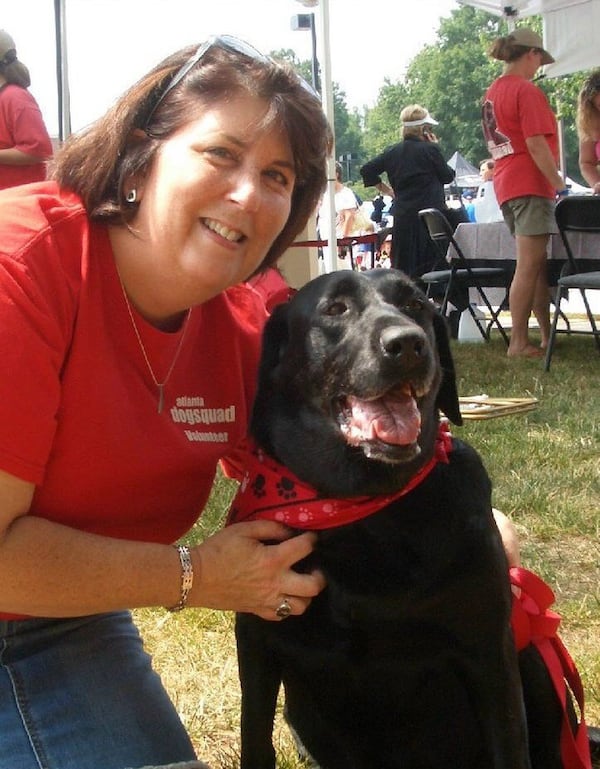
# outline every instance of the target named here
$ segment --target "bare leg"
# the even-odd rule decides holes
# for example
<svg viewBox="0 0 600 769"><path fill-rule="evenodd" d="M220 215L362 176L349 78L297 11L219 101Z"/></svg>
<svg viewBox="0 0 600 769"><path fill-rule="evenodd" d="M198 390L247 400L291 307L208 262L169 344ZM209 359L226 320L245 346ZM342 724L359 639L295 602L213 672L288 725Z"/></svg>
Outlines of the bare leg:
<svg viewBox="0 0 600 769"><path fill-rule="evenodd" d="M510 343L507 353L510 356L534 356L542 353L530 343L528 333L528 322L535 303L536 307L536 318L538 310L543 319L540 325L542 332L542 340L547 339L549 332L549 321L545 322L542 310L541 281L545 282L546 250L549 234L531 236L516 235L517 261L515 273L511 286L509 299L512 322L512 329ZM548 316L548 289L546 284L545 295L545 315Z"/></svg>
<svg viewBox="0 0 600 769"><path fill-rule="evenodd" d="M542 268L538 276L534 297L533 308L532 308L540 329L541 341L540 345L543 350L547 347L550 331L550 315L549 311L550 297L550 292L548 284L546 268Z"/></svg>

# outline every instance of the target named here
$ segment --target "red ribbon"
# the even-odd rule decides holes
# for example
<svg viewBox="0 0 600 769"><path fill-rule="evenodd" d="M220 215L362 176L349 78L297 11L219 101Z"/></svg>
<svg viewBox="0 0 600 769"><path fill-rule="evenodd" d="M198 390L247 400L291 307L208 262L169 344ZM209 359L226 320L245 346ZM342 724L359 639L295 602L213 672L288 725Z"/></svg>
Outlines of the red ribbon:
<svg viewBox="0 0 600 769"><path fill-rule="evenodd" d="M560 622L560 616L548 608L554 603L555 597L551 588L532 572L519 567L512 567L510 571L510 582L514 586L511 624L517 649L520 650L532 643L538 650L545 663L561 706L563 715L561 729L561 753L564 769L591 769L591 759L588 735L584 714L584 694L580 676L572 659L557 633ZM579 707L580 717L576 735L572 732L567 711L567 684Z"/></svg>
<svg viewBox="0 0 600 769"><path fill-rule="evenodd" d="M438 462L448 463L448 454L451 450L452 443L447 421L443 420L440 424L433 458L399 491L389 495L343 499L325 498L255 446L250 446L244 476L239 490L232 504L227 523L259 519L275 520L293 528L317 530L337 527L363 518L383 508L394 500L408 493L426 478Z"/></svg>

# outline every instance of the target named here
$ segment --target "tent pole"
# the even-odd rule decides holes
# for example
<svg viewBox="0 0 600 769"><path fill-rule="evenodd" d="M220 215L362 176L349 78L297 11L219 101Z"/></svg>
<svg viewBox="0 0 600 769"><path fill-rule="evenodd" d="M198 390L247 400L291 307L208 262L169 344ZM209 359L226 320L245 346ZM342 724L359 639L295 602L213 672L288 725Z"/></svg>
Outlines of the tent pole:
<svg viewBox="0 0 600 769"><path fill-rule="evenodd" d="M68 78L67 51L66 18L65 0L54 0L56 48L56 70L57 74L59 139L62 143L71 133L70 101Z"/></svg>

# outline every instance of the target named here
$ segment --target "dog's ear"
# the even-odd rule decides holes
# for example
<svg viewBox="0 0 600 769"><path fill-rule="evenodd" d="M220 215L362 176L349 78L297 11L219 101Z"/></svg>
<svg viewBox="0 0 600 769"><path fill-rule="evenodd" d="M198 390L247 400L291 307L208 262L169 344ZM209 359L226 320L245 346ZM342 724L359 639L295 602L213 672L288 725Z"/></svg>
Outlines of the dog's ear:
<svg viewBox="0 0 600 769"><path fill-rule="evenodd" d="M259 371L259 376L262 384L263 377L267 378L271 377L279 362L287 344L289 334L288 329L288 303L283 303L276 306L266 324L263 333L261 359Z"/></svg>
<svg viewBox="0 0 600 769"><path fill-rule="evenodd" d="M451 422L457 425L462 425L463 421L460 411L454 364L451 352L447 323L442 314L436 313L434 317L434 331L442 373L442 379L436 401L437 406Z"/></svg>
<svg viewBox="0 0 600 769"><path fill-rule="evenodd" d="M268 432L266 428L268 415L277 386L279 365L283 352L286 348L288 337L288 306L286 302L276 307L264 327L260 362L258 372L258 382L256 395L250 419L250 432L262 447L269 450L269 443Z"/></svg>

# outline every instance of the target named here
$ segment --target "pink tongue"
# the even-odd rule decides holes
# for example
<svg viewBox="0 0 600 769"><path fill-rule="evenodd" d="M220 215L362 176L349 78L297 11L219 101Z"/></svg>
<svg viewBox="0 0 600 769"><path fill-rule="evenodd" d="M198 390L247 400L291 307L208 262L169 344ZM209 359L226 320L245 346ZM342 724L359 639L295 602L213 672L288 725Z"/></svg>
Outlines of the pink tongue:
<svg viewBox="0 0 600 769"><path fill-rule="evenodd" d="M389 444L402 445L408 445L414 443L419 436L421 421L420 414L413 396L400 394L371 401L364 401L352 396L348 397L347 404L351 411L351 415L343 429L350 443L377 439Z"/></svg>

